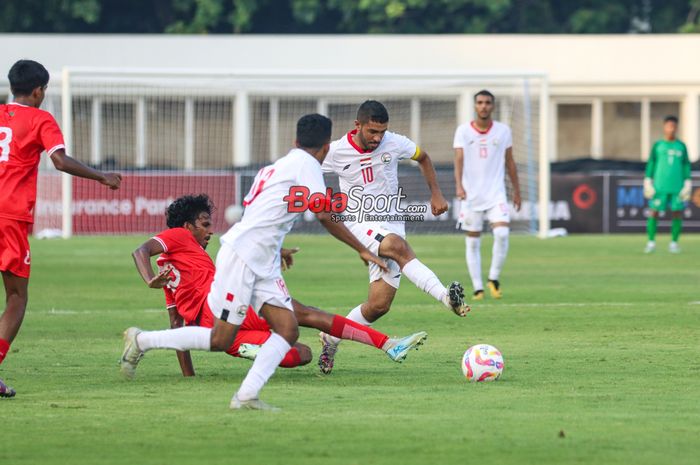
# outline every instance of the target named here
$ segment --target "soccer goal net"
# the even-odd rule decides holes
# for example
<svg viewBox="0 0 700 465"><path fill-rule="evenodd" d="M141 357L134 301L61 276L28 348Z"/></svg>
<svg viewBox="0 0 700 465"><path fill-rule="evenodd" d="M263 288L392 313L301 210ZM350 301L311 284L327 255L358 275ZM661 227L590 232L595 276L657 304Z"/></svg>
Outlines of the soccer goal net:
<svg viewBox="0 0 700 465"><path fill-rule="evenodd" d="M473 119L473 94L484 88L496 95L495 119L509 124L513 134L513 150L519 173L523 202L520 212L512 212L513 230L545 234L548 227L549 171L546 148L548 87L546 77L538 73L339 73L89 69L64 69L59 100L46 102L62 126L70 155L102 170L118 170L124 174L122 188L114 193L95 182L59 175L47 161L41 165L35 231L58 230L64 235L152 233L164 227L164 207L180 195L203 192L209 194L216 205L215 228L220 232L227 228L223 213L229 205L240 205L258 168L284 155L293 145L296 120L304 114L318 112L333 119L333 139L341 137L353 128L357 106L367 98L382 101L390 112L389 130L411 137L432 158L444 196L450 201L450 212L435 219L428 210L424 220L407 224L408 233L453 233L460 205L455 197L453 134L458 125ZM406 161L399 167L399 182L409 204L429 204L429 190L415 162ZM321 231L310 213L294 226L299 233ZM329 185L337 187L337 179L327 178Z"/></svg>

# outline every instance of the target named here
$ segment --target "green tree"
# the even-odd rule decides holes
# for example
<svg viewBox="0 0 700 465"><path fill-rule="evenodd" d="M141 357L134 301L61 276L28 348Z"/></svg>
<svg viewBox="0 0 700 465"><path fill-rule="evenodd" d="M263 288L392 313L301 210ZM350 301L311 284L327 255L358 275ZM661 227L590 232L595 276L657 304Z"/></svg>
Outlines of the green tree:
<svg viewBox="0 0 700 465"><path fill-rule="evenodd" d="M421 33L541 33L645 33L700 32L700 0L582 0L578 1L542 0L228 0L0 0L0 32L123 33L239 34L244 33Z"/></svg>
<svg viewBox="0 0 700 465"><path fill-rule="evenodd" d="M0 3L0 31L11 32L69 32L83 25L94 24L98 22L101 14L101 0L59 0L47 2L43 0L5 0Z"/></svg>
<svg viewBox="0 0 700 465"><path fill-rule="evenodd" d="M700 32L700 0L690 0L690 9L686 17L685 23L679 28L679 32L690 33L695 33Z"/></svg>

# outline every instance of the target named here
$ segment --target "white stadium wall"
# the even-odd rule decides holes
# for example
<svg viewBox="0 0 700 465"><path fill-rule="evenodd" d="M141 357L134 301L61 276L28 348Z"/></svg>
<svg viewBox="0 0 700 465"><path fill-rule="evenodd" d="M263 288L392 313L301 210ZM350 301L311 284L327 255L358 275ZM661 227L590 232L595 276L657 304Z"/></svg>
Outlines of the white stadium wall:
<svg viewBox="0 0 700 465"><path fill-rule="evenodd" d="M399 36L373 35L351 36L300 35L236 36L118 35L37 35L9 34L0 36L3 53L0 57L0 69L5 70L18 58L31 57L45 64L52 73L54 86L59 86L62 67L106 67L284 71L291 70L350 72L378 69L385 71L492 72L536 71L548 74L550 86L550 159L555 160L587 155L597 158L645 159L651 142L658 134L658 117L666 111L677 111L681 119L681 131L694 161L698 159L700 123L699 110L700 82L700 62L694 59L700 47L699 35L588 35L584 36L534 35L481 35ZM673 65L660 66L659 61ZM617 137L624 129L625 137Z"/></svg>
<svg viewBox="0 0 700 465"><path fill-rule="evenodd" d="M512 125L517 140L519 169L528 193L520 230L546 232L549 184L548 159L554 161L585 157L643 161L660 129L660 119L669 112L681 116L681 134L694 161L698 156L700 64L690 58L700 49L700 38L693 35L617 36L456 35L440 36L207 36L146 35L1 35L0 69L7 70L18 58L31 58L43 63L53 74L46 106L69 129L71 150L81 160L97 165L113 162L112 154L119 153L118 169L147 170L131 177L136 187L122 198L108 202L76 180L57 183L56 174L45 160L37 214L42 228L57 228L70 235L72 217L79 233L124 233L150 230L161 221L161 205L176 188L186 192L224 184L217 203L240 198L241 176L233 182L208 176L227 176L219 170L269 162L286 150L297 114L315 110L331 116L338 123L333 135L351 125L353 108L365 95L382 99L390 109L393 128L421 142L436 162L447 166L452 161L451 136L457 123L469 118L472 92L484 87L494 90L499 104L496 116ZM135 213L144 217L142 223L124 224L119 220ZM0 77L0 103L8 92L4 71ZM245 85L258 78L261 87L248 96ZM657 56L665 63L682 63L671 69L659 66ZM173 183L173 169L184 176ZM133 81L133 70L146 80ZM325 76L325 83L307 76ZM73 96L61 102L61 93ZM67 121L61 113L73 115Z"/></svg>

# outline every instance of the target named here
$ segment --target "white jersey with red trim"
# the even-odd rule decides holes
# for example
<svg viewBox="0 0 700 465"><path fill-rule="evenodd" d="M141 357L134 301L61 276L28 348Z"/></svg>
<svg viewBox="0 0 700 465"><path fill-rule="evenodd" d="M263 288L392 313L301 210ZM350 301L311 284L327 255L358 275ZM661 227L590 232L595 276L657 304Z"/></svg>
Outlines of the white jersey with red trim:
<svg viewBox="0 0 700 465"><path fill-rule="evenodd" d="M334 173L339 176L340 190L344 193L350 195L350 189L356 186L363 188L358 195L396 195L398 191L398 162L403 159L416 158L420 155L420 149L415 143L405 136L387 131L376 149L372 151L365 151L355 144L352 137L358 130L353 130L340 139L333 142L322 166L324 172ZM367 210L365 213L383 215L396 213L395 201L391 209L378 211ZM358 218L358 222L362 222L362 218Z"/></svg>
<svg viewBox="0 0 700 465"><path fill-rule="evenodd" d="M237 254L254 273L262 278L280 275L280 251L284 237L291 229L300 212L290 212L285 197L289 195L291 187L300 186L307 188L309 194L320 193L325 194L326 189L320 164L312 155L301 149L294 149L273 164L261 169L256 176L249 192L244 200L245 211L240 221L221 237L221 242L230 244L235 250Z"/></svg>
<svg viewBox="0 0 700 465"><path fill-rule="evenodd" d="M460 125L455 132L453 147L463 149L464 156L462 176L462 185L466 193L466 205L468 209L475 211L485 211L500 203L506 203L505 174L505 154L507 149L512 147L512 137L510 128L505 124L494 120L486 131L479 130L473 122Z"/></svg>

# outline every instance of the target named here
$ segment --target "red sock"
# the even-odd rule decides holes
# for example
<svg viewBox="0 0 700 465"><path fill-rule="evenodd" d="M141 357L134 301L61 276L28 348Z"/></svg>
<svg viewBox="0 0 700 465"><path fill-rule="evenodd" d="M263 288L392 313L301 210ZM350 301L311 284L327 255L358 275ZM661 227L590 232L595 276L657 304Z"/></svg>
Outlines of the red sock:
<svg viewBox="0 0 700 465"><path fill-rule="evenodd" d="M351 340L373 346L377 348L381 349L388 339L388 336L369 327L360 324L339 315L335 315L332 324L330 335L338 338Z"/></svg>
<svg viewBox="0 0 700 465"><path fill-rule="evenodd" d="M299 353L296 347L292 347L287 353L284 358L280 363L279 366L285 368L293 368L299 366L301 363L301 358Z"/></svg>
<svg viewBox="0 0 700 465"><path fill-rule="evenodd" d="M0 364L2 363L6 356L9 351L10 346L9 342L3 339L0 339Z"/></svg>

